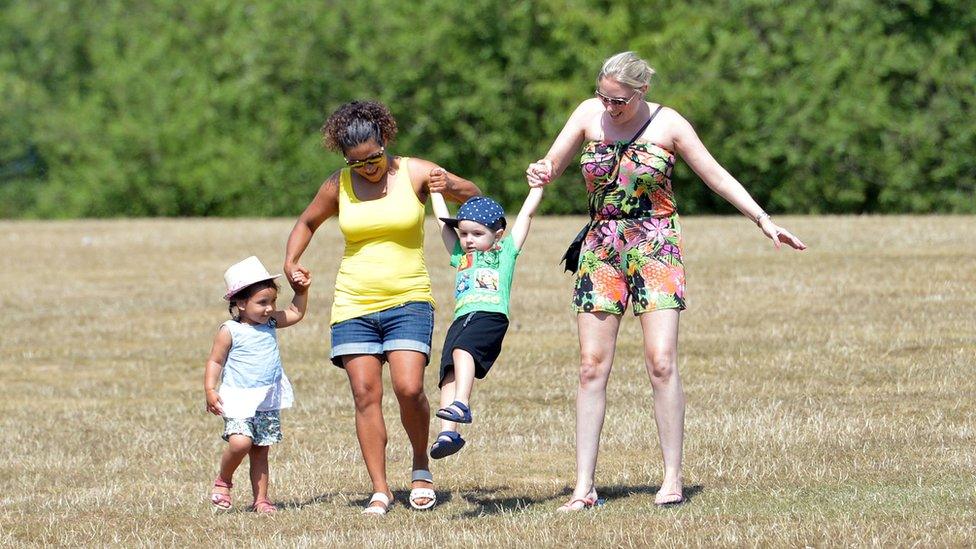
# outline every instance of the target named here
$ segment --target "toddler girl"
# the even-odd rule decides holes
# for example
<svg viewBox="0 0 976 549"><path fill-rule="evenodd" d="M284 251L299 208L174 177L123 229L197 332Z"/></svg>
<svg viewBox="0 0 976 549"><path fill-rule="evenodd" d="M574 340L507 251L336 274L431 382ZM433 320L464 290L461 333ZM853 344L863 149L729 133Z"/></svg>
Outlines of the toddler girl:
<svg viewBox="0 0 976 549"><path fill-rule="evenodd" d="M295 294L291 304L285 311L275 309L278 289L274 279L281 275L271 275L256 257L252 256L228 268L224 275L232 320L225 321L218 330L205 369L204 384L208 411L224 418L223 438L229 443L222 454L219 473L214 483L210 501L215 509L226 510L231 508L232 476L246 454L249 458L254 512L273 513L278 509L268 500L269 446L282 440L279 411L293 404L292 387L282 368L277 341L276 328L283 328L299 322L305 314L310 276L298 271L289 279Z"/></svg>

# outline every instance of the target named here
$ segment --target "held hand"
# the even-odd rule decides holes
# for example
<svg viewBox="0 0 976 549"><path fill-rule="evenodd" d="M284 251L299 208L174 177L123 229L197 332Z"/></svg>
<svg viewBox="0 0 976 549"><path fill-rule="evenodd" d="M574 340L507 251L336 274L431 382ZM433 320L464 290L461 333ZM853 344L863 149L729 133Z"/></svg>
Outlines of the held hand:
<svg viewBox="0 0 976 549"><path fill-rule="evenodd" d="M215 389L207 389L206 393L207 411L215 415L219 416L223 415L222 400Z"/></svg>
<svg viewBox="0 0 976 549"><path fill-rule="evenodd" d="M767 217L760 222L760 226L766 236L772 239L775 247L779 249L782 242L797 250L803 250L808 247L799 239L793 235L786 229L778 226L769 219L771 218Z"/></svg>
<svg viewBox="0 0 976 549"><path fill-rule="evenodd" d="M551 160L547 159L542 159L529 165L526 171L527 180L530 187L543 187L551 182L553 173L553 166Z"/></svg>
<svg viewBox="0 0 976 549"><path fill-rule="evenodd" d="M428 177L428 188L431 193L444 193L447 189L447 174L446 170L440 167L430 170Z"/></svg>
<svg viewBox="0 0 976 549"><path fill-rule="evenodd" d="M287 280L294 291L298 292L299 288L307 288L310 283L311 276L309 271L299 263L294 263L286 262L283 268L283 271ZM304 280L308 281L303 284L300 282Z"/></svg>
<svg viewBox="0 0 976 549"><path fill-rule="evenodd" d="M297 294L302 294L307 292L311 284L311 274L306 269L304 272L301 270L294 270L289 278L289 282L293 290Z"/></svg>

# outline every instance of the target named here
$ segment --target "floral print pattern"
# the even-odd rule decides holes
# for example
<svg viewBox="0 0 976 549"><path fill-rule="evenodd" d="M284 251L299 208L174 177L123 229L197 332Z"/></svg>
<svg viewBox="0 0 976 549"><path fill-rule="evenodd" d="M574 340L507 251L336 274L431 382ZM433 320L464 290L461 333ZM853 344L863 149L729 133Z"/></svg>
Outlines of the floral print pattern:
<svg viewBox="0 0 976 549"><path fill-rule="evenodd" d="M587 144L581 156L581 166L589 197L590 211L595 213L594 219L634 219L651 217L665 218L677 213L671 185L671 180L675 159L674 154L660 146L645 142L638 142L621 151L626 141L610 142L593 141Z"/></svg>
<svg viewBox="0 0 976 549"><path fill-rule="evenodd" d="M253 417L245 418L232 418L224 417L225 426L222 438L227 442L231 435L237 434L246 436L252 439L254 446L268 446L280 442L283 438L280 421L280 410L271 410L269 411L257 411Z"/></svg>
<svg viewBox="0 0 976 549"><path fill-rule="evenodd" d="M574 309L578 312L604 312L621 315L631 300L635 315L661 309L685 309L685 275L682 260L680 224L671 187L671 175L674 164L674 155L662 147L641 141L620 152L625 143L590 142L581 156L581 165L588 192L594 219L583 243L574 294Z"/></svg>

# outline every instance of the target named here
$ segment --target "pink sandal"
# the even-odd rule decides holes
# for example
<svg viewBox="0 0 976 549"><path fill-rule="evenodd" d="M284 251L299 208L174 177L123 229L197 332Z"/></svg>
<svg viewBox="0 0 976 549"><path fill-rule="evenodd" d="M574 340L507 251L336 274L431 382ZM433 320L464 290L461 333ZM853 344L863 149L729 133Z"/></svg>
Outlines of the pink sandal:
<svg viewBox="0 0 976 549"><path fill-rule="evenodd" d="M601 503L595 490L583 498L574 498L561 506L556 510L559 512L571 512L589 509L599 506ZM576 508L573 506L577 503L583 503L582 507Z"/></svg>
<svg viewBox="0 0 976 549"><path fill-rule="evenodd" d="M269 514L274 513L278 511L277 507L272 504L268 499L260 499L256 500L252 506L252 510L257 513L264 514Z"/></svg>
<svg viewBox="0 0 976 549"><path fill-rule="evenodd" d="M210 498L210 501L213 507L218 510L229 510L232 506L232 502L230 494L225 494L213 491ZM225 488L229 490L233 487L232 483L223 481L219 476L215 480L213 486L215 488Z"/></svg>

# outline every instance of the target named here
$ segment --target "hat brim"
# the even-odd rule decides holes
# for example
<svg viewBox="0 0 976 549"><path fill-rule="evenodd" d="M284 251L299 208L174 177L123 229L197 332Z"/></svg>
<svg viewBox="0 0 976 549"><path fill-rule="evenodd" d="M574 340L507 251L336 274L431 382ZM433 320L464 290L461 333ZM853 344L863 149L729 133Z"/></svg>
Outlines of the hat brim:
<svg viewBox="0 0 976 549"><path fill-rule="evenodd" d="M278 274L267 277L264 277L251 281L241 284L240 286L228 291L224 296L224 300L231 301L234 295L238 293L242 290L254 284L265 281L275 279L284 275Z"/></svg>
<svg viewBox="0 0 976 549"><path fill-rule="evenodd" d="M458 228L459 222L461 220L454 218L438 218L447 225L453 228Z"/></svg>

